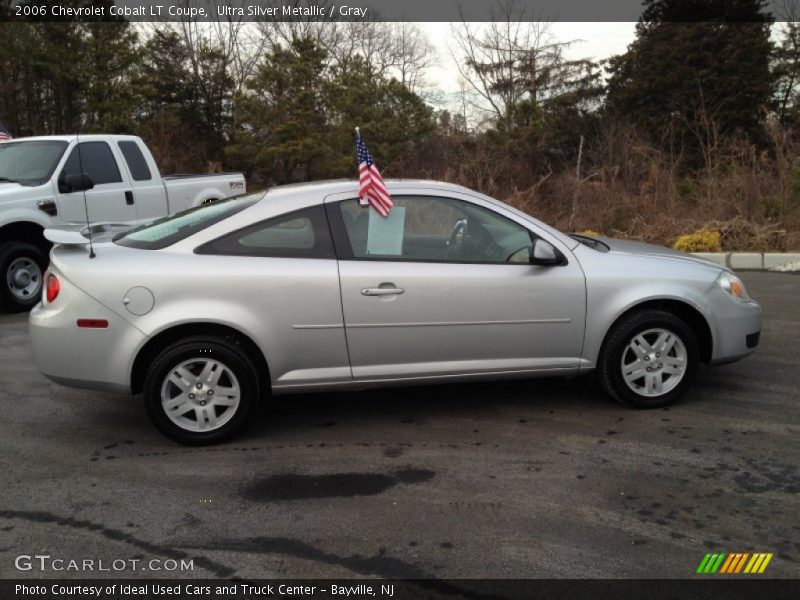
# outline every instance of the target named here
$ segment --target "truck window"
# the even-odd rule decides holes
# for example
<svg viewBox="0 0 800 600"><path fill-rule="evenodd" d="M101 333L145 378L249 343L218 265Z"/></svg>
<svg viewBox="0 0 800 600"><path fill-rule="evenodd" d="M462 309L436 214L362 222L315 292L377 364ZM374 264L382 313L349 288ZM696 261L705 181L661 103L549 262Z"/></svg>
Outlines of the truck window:
<svg viewBox="0 0 800 600"><path fill-rule="evenodd" d="M152 176L146 160L138 144L133 141L119 141L118 145L123 155L128 166L134 181L148 181L152 179Z"/></svg>
<svg viewBox="0 0 800 600"><path fill-rule="evenodd" d="M79 174L82 170L90 176L94 184L98 185L122 182L121 175L116 161L107 142L83 142L73 149L61 173L61 178L71 174Z"/></svg>
<svg viewBox="0 0 800 600"><path fill-rule="evenodd" d="M21 185L40 185L49 179L55 170L67 146L67 142L57 141L33 141L29 142L5 142L0 145L0 183L17 183Z"/></svg>

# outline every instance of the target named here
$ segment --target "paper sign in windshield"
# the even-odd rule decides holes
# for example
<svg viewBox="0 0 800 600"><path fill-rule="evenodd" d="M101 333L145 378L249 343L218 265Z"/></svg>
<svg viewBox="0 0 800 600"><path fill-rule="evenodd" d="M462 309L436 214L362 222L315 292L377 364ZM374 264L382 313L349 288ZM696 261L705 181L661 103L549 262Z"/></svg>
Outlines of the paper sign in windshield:
<svg viewBox="0 0 800 600"><path fill-rule="evenodd" d="M390 212L388 216L383 217L372 209L369 213L369 220L367 246L367 255L402 256L405 219L405 207L395 207Z"/></svg>

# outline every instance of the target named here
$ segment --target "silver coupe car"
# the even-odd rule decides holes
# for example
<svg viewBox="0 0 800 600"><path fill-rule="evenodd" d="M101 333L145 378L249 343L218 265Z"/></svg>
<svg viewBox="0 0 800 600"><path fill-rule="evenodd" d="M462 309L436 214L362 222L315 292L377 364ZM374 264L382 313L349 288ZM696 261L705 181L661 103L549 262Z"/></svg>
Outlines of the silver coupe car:
<svg viewBox="0 0 800 600"><path fill-rule="evenodd" d="M605 391L624 404L646 408L665 406L687 392L700 363L718 364L737 360L753 352L759 341L761 310L732 271L673 250L637 243L564 234L503 203L454 184L405 180L386 182L396 204L386 219L357 201L357 182L326 182L278 187L265 193L216 202L121 233L107 227L94 228L94 258L90 258L85 231L48 230L46 236L55 243L41 303L30 314L30 332L38 367L49 378L63 385L143 393L146 410L156 427L170 438L186 444L209 444L228 438L246 423L257 403L272 394L514 377L569 376L594 370Z"/></svg>

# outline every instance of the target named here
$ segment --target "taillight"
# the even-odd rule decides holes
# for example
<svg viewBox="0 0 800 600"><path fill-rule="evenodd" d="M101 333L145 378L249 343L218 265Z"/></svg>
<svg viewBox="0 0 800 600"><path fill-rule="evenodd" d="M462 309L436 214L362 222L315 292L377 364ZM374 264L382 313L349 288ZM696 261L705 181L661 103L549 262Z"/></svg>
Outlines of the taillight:
<svg viewBox="0 0 800 600"><path fill-rule="evenodd" d="M48 304L53 302L58 296L60 291L60 282L56 275L50 273L47 275L46 286L46 300Z"/></svg>

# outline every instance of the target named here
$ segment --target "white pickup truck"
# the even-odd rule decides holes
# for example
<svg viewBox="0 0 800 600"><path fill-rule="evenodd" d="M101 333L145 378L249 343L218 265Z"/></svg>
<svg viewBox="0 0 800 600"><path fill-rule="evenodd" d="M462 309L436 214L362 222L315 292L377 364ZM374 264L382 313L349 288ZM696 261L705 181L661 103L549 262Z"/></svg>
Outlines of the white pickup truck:
<svg viewBox="0 0 800 600"><path fill-rule="evenodd" d="M44 229L52 226L106 222L135 224L171 214L214 200L244 194L246 190L245 177L240 173L161 176L152 155L140 137L118 135L72 135L20 138L0 143L0 309L15 311L27 310L37 303L40 296L44 271L47 267L50 244L43 236Z"/></svg>

